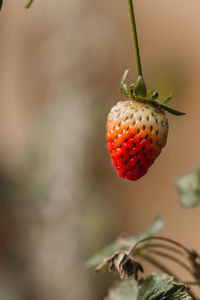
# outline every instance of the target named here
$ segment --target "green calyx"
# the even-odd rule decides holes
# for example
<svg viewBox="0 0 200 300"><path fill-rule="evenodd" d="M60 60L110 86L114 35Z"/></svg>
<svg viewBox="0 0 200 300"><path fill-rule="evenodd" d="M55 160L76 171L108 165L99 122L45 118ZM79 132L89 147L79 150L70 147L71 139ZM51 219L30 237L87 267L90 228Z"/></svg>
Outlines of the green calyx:
<svg viewBox="0 0 200 300"><path fill-rule="evenodd" d="M120 90L124 96L130 98L141 101L146 102L148 102L155 106L168 112L174 115L181 116L181 115L185 115L185 113L175 110L165 105L173 98L171 94L163 100L161 101L158 100L159 95L157 91L155 90L149 90L147 93L147 89L143 78L140 74L137 79L136 83L131 84L128 90L127 85L125 82L129 71L128 69L127 69L122 76L121 82L120 85Z"/></svg>

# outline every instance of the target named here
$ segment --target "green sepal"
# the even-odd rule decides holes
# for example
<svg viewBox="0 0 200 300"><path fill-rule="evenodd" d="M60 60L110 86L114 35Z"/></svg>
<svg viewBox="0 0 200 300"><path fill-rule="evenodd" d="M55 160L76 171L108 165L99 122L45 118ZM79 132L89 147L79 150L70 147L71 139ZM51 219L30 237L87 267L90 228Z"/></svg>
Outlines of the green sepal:
<svg viewBox="0 0 200 300"><path fill-rule="evenodd" d="M164 99L161 103L162 104L167 104L172 98L172 94L169 95L169 96Z"/></svg>
<svg viewBox="0 0 200 300"><path fill-rule="evenodd" d="M140 74L138 77L137 82L130 85L129 90L126 85L125 81L129 71L129 69L127 69L123 74L121 79L120 86L120 90L126 97L135 98L136 100L145 101L149 101L154 105L174 115L178 116L185 115L185 113L183 112L178 111L165 105L166 104L172 99L172 94L165 98L161 103L157 100L159 96L158 92L155 90L149 90L147 94L147 91L146 86L143 78Z"/></svg>
<svg viewBox="0 0 200 300"><path fill-rule="evenodd" d="M160 108L164 109L165 110L174 115L178 116L185 115L185 113L183 112L178 111L171 108L167 106L162 104L163 103L159 103Z"/></svg>
<svg viewBox="0 0 200 300"><path fill-rule="evenodd" d="M139 74L137 81L134 86L133 88L135 96L137 97L135 98L141 98L139 97L145 98L147 94L147 91L145 83L143 77L140 75Z"/></svg>
<svg viewBox="0 0 200 300"><path fill-rule="evenodd" d="M129 69L126 69L122 76L120 84L120 90L124 95L128 96L129 94L126 83L125 82L127 75L129 71Z"/></svg>
<svg viewBox="0 0 200 300"><path fill-rule="evenodd" d="M120 85L120 90L125 96L129 96L129 92L128 91L127 86L124 82L123 85Z"/></svg>
<svg viewBox="0 0 200 300"><path fill-rule="evenodd" d="M135 83L134 83L130 85L129 94L130 97L132 98L134 95L134 89Z"/></svg>
<svg viewBox="0 0 200 300"><path fill-rule="evenodd" d="M147 94L145 98L145 99L149 100L153 100L157 99L159 95L157 91L155 90L150 90Z"/></svg>

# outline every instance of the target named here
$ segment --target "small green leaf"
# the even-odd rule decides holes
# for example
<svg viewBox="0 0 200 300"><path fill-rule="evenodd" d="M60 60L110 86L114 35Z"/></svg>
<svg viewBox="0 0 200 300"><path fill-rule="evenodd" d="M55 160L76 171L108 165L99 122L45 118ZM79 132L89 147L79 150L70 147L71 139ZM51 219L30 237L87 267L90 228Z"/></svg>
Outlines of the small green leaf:
<svg viewBox="0 0 200 300"><path fill-rule="evenodd" d="M185 291L185 287L183 284L174 282L172 277L165 274L161 275L154 273L144 279L142 279L138 282L131 280L122 281L115 284L109 291L108 296L104 299L107 300L163 300L191 300L190 296L186 295Z"/></svg>
<svg viewBox="0 0 200 300"><path fill-rule="evenodd" d="M96 254L89 259L86 263L86 267L95 267L101 263L104 259L110 257L117 251L119 251L124 249L127 247L120 243L120 240L116 240L106 247L101 250ZM149 236L153 235L157 233L162 229L164 225L164 221L159 217L157 217L149 228L148 228L143 232L135 236L128 236L123 239L125 239L130 242L133 243L135 243L141 239L146 237Z"/></svg>
<svg viewBox="0 0 200 300"><path fill-rule="evenodd" d="M160 103L162 104L167 104L172 98L172 94L171 94Z"/></svg>
<svg viewBox="0 0 200 300"><path fill-rule="evenodd" d="M194 170L189 173L185 174L185 175L178 178L175 183L178 189L180 201L183 206L187 208L195 207L200 205L200 169L196 170Z"/></svg>
<svg viewBox="0 0 200 300"><path fill-rule="evenodd" d="M178 111L171 108L165 105L161 104L159 104L160 107L165 110L174 115L181 116L181 115L185 115L185 113L183 112Z"/></svg>
<svg viewBox="0 0 200 300"><path fill-rule="evenodd" d="M141 98L139 97L145 98L147 93L147 89L146 88L145 83L142 76L140 75L139 75L136 83L135 84L133 90L134 88L134 93L136 97Z"/></svg>

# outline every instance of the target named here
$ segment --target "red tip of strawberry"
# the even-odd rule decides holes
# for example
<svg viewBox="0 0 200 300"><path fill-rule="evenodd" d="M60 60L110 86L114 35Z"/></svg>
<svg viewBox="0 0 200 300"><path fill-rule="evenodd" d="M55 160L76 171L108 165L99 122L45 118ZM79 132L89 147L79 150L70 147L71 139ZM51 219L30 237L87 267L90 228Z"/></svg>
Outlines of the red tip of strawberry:
<svg viewBox="0 0 200 300"><path fill-rule="evenodd" d="M108 149L112 159L114 166L118 172L119 176L131 180L137 180L146 174L148 170L160 153L166 143L168 131L168 121L164 113L161 109L150 104L133 100L127 100L129 101L119 102L114 106L108 116L107 127L107 135Z"/></svg>

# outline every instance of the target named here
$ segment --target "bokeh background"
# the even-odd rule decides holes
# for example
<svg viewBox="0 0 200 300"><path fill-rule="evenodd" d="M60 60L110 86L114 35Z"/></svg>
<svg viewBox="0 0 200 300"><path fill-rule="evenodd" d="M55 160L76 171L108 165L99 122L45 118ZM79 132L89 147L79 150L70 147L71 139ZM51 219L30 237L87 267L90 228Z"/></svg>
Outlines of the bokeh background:
<svg viewBox="0 0 200 300"><path fill-rule="evenodd" d="M106 118L111 107L122 98L119 92L119 82L124 69L130 68L129 81L136 80L136 66L126 0L97 1L87 0L35 0L30 10L25 10L25 1L5 0L0 16L0 205L0 299L9 300L76 300L80 299L95 300L102 300L113 276L101 274L95 276L84 265L86 260L98 250L124 232L135 234L145 229L157 215L163 216L166 224L162 234L184 243L192 248L200 249L199 226L199 208L184 210L178 202L178 196L174 183L175 178L199 166L200 141L199 136L200 86L200 40L199 35L200 23L199 16L200 4L199 0L190 1L186 0L145 0L135 1L137 24L145 79L149 87L159 89L161 96L166 96L172 91L175 96L171 106L187 113L184 117L169 116L170 127L167 146L145 177L137 182L130 182L118 178L112 167L106 147L105 134ZM146 266L146 273L153 271L152 267Z"/></svg>

